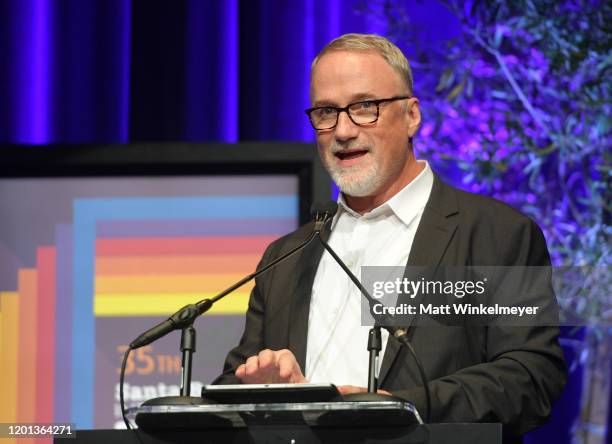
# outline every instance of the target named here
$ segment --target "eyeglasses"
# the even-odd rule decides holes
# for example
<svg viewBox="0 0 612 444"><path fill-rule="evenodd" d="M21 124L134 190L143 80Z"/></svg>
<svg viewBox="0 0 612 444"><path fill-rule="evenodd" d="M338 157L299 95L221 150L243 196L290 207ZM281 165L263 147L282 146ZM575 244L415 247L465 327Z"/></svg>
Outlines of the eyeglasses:
<svg viewBox="0 0 612 444"><path fill-rule="evenodd" d="M400 96L390 98L373 100L368 100L352 103L342 108L327 106L306 109L305 111L309 118L312 125L315 130L325 130L335 128L338 122L339 114L345 111L353 123L360 126L374 123L378 120L379 114L379 105L385 102L389 102L411 98L408 96Z"/></svg>

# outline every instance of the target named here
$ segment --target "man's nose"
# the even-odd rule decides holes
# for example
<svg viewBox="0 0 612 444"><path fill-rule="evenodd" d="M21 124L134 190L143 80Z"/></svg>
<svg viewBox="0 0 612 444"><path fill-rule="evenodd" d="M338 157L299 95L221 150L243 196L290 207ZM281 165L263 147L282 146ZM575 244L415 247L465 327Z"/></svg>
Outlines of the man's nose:
<svg viewBox="0 0 612 444"><path fill-rule="evenodd" d="M337 140L348 140L357 137L359 129L357 125L349 118L348 112L344 111L339 113L338 117L338 121L335 130L335 136Z"/></svg>

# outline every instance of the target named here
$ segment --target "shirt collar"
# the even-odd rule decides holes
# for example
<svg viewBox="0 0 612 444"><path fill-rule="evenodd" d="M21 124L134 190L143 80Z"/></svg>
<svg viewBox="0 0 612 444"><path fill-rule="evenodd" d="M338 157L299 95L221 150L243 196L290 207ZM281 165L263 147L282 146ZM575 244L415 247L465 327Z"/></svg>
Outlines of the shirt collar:
<svg viewBox="0 0 612 444"><path fill-rule="evenodd" d="M429 197L433 184L433 173L427 161L423 160L416 160L420 163L424 163L425 166L420 174L390 199L371 211L361 215L350 208L346 202L344 195L340 193L337 200L338 206L338 211L332 223L332 229L342 213L346 213L356 218L375 219L392 213L396 215L404 224L409 225L425 206Z"/></svg>

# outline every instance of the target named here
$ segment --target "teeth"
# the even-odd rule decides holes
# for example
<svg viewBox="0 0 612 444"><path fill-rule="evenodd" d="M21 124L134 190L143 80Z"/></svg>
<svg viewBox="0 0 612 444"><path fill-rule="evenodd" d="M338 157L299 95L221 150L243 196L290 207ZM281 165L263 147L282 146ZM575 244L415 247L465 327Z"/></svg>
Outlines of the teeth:
<svg viewBox="0 0 612 444"><path fill-rule="evenodd" d="M339 158L343 160L361 156L365 154L367 152L364 150L358 150L360 151L341 152L337 152L336 154Z"/></svg>

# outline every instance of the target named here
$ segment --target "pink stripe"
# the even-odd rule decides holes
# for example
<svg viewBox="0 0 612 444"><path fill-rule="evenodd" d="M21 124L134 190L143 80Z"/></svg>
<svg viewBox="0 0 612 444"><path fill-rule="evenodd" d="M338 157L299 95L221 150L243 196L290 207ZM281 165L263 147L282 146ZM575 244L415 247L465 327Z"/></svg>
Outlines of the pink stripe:
<svg viewBox="0 0 612 444"><path fill-rule="evenodd" d="M55 358L55 303L56 295L55 289L56 251L55 247L39 247L37 253L38 285L37 284L38 301L37 320L38 328L37 335L38 353L36 377L37 396L36 401L36 422L49 423L53 422L53 407Z"/></svg>
<svg viewBox="0 0 612 444"><path fill-rule="evenodd" d="M234 237L195 237L191 238L183 237L147 238L96 239L96 256L132 255L191 255L240 254L261 254L265 249L278 236Z"/></svg>

